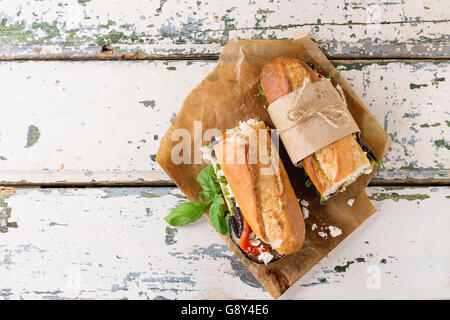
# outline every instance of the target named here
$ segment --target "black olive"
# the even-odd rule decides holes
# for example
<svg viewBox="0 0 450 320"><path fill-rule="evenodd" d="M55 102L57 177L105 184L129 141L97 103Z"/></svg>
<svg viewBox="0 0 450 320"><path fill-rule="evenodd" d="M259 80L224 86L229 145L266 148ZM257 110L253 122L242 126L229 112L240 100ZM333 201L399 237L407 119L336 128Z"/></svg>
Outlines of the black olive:
<svg viewBox="0 0 450 320"><path fill-rule="evenodd" d="M310 68L314 70L315 68L313 64L314 63L308 62L305 63L310 67Z"/></svg>
<svg viewBox="0 0 450 320"><path fill-rule="evenodd" d="M236 222L235 217L234 215L230 215L229 219L228 220L228 226L230 233L231 238L233 241L233 234L235 237L235 233L234 233L236 228L235 226Z"/></svg>
<svg viewBox="0 0 450 320"><path fill-rule="evenodd" d="M233 235L236 235L236 231L237 227L236 226L237 223L234 215L230 215L229 219L228 220L228 225L230 233L233 232Z"/></svg>
<svg viewBox="0 0 450 320"><path fill-rule="evenodd" d="M214 149L214 147L217 143L218 145L218 143L215 138L216 137L212 137L211 140L211 151L212 149L211 156L212 154L213 158L217 158L216 157Z"/></svg>
<svg viewBox="0 0 450 320"><path fill-rule="evenodd" d="M217 141L214 136L213 138L212 136L211 141L211 147L213 147L217 144L219 143Z"/></svg>
<svg viewBox="0 0 450 320"><path fill-rule="evenodd" d="M243 222L241 213L239 207L238 208L235 201L233 201L233 210L235 214L234 219L235 217L235 225L234 223L235 228L234 231L237 237L240 238L243 228Z"/></svg>
<svg viewBox="0 0 450 320"><path fill-rule="evenodd" d="M366 154L369 160L371 160L378 161L378 160L371 150L361 141L359 131L356 135L356 138L358 143L361 147L362 149Z"/></svg>

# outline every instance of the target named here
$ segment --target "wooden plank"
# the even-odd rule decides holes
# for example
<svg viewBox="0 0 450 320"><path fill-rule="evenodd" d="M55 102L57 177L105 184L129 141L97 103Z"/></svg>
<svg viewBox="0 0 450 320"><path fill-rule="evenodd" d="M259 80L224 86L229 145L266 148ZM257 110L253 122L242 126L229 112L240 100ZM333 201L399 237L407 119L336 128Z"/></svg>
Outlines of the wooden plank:
<svg viewBox="0 0 450 320"><path fill-rule="evenodd" d="M65 298L150 299L237 299L241 298L266 299L270 297L223 244L211 226L203 219L191 225L177 228L168 226L162 218L174 207L185 200L176 188L154 188L41 189L18 189L16 194L3 199L1 204L12 208L9 228L0 234L0 299L61 299ZM369 187L368 192L379 212L370 218L298 282L283 295L282 299L407 299L449 299L448 278L450 257L448 229L450 225L448 211L450 187L398 188ZM307 232L313 232L310 224L306 218Z"/></svg>
<svg viewBox="0 0 450 320"><path fill-rule="evenodd" d="M195 1L110 1L102 0L74 1L18 2L14 0L3 0L0 16L0 56L4 59L25 57L29 58L68 58L81 55L88 57L102 58L101 47L105 44L110 44L117 57L128 58L173 54L181 55L218 54L225 43L232 38L273 39L291 39L301 28L314 34L323 50L331 57L450 57L449 33L450 3L444 0L438 1L351 1L340 0L324 1L276 1L270 0L245 2L241 1L213 2ZM111 59L111 51L106 54Z"/></svg>
<svg viewBox="0 0 450 320"><path fill-rule="evenodd" d="M184 98L215 66L215 62L195 61L157 61L123 62L103 61L96 62L0 62L0 90L2 98L0 124L0 182L17 184L68 183L171 183L169 179L154 160L160 140L178 111ZM385 160L386 169L376 175L375 182L419 183L423 182L446 183L450 180L449 151L450 117L445 102L450 100L449 82L445 75L449 72L450 64L445 61L352 61L336 63L337 67L347 79L391 137L394 143Z"/></svg>

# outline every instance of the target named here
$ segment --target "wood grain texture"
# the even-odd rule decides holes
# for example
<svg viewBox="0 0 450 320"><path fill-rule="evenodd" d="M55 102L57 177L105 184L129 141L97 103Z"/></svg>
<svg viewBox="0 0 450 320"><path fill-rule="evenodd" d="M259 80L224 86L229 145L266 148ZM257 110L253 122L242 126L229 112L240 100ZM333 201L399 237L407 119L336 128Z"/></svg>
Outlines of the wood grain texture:
<svg viewBox="0 0 450 320"><path fill-rule="evenodd" d="M61 299L65 298L150 299L227 299L236 298L269 299L270 297L224 244L204 219L188 226L175 228L167 225L163 218L174 207L185 200L176 188L99 188L95 189L18 189L16 194L2 199L2 204L13 208L9 222L18 224L0 232L0 299ZM448 229L450 222L447 210L450 192L450 187L413 188L369 187L368 192L379 212L370 218L283 295L282 299L329 299L410 298L441 299L450 298L448 279L450 243ZM309 226L306 232L320 232L319 228L313 231Z"/></svg>
<svg viewBox="0 0 450 320"><path fill-rule="evenodd" d="M0 91L2 98L2 108L0 120L0 182L13 184L92 183L171 183L169 179L155 161L159 141L181 106L183 99L216 65L211 61L98 61L86 62L0 62ZM450 98L449 82L446 76L450 67L448 62L382 60L378 61L338 61L334 63L391 137L394 143L384 162L386 169L378 172L374 181L380 183L418 183L422 182L447 183L450 179L450 164L449 136L450 117L446 103Z"/></svg>
<svg viewBox="0 0 450 320"><path fill-rule="evenodd" d="M116 55L122 58L132 58L159 55L175 54L179 55L218 54L227 41L233 38L274 39L291 39L301 28L314 34L322 49L331 57L450 57L450 50L448 29L450 24L450 3L446 1L421 0L405 1L347 1L343 0L321 1L276 1L270 0L247 2L235 0L223 2L185 1L176 0L160 1L117 1L99 0L77 1L38 1L18 2L14 0L3 0L0 16L0 56L4 59L25 57L30 58L44 57L67 58L81 56L102 58L101 45L109 44L114 53L107 51L106 56Z"/></svg>

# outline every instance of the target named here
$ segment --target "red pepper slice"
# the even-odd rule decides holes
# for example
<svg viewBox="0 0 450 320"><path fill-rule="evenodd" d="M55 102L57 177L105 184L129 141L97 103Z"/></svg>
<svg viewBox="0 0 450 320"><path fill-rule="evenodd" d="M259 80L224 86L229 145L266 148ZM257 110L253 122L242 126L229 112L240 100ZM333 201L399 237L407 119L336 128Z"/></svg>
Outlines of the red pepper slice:
<svg viewBox="0 0 450 320"><path fill-rule="evenodd" d="M240 247L247 253L254 255L258 255L262 253L262 252L266 252L271 251L267 246L263 244L259 246L253 246L249 241L249 237L251 230L249 225L245 219L243 221L243 228L242 233L240 239Z"/></svg>

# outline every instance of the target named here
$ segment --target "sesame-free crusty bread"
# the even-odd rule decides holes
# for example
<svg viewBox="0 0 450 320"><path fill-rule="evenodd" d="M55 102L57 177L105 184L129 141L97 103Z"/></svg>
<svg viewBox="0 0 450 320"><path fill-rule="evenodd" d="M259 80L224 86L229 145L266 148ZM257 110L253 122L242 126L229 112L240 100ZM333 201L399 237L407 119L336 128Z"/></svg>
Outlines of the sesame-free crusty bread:
<svg viewBox="0 0 450 320"><path fill-rule="evenodd" d="M366 170L370 169L370 162L353 135L349 135L319 150L313 154L302 160L302 165L306 172L317 189L326 199L332 196L341 186L345 186L353 181ZM319 77L308 65L296 58L278 57L272 59L265 64L260 76L261 86L267 99L269 104L281 97L289 93L302 87L306 78L312 81L319 81Z"/></svg>
<svg viewBox="0 0 450 320"><path fill-rule="evenodd" d="M291 185L284 167L277 152L274 148L266 125L261 121L247 129L238 133L216 145L214 149L217 158L226 179L244 218L258 237L270 245L281 254L290 254L296 252L302 247L305 236L305 227L302 213L298 201ZM260 139L261 134L267 135L264 144L264 139ZM231 156L226 157L228 152L233 152ZM256 140L258 143L249 143ZM244 155L241 159L239 155Z"/></svg>

